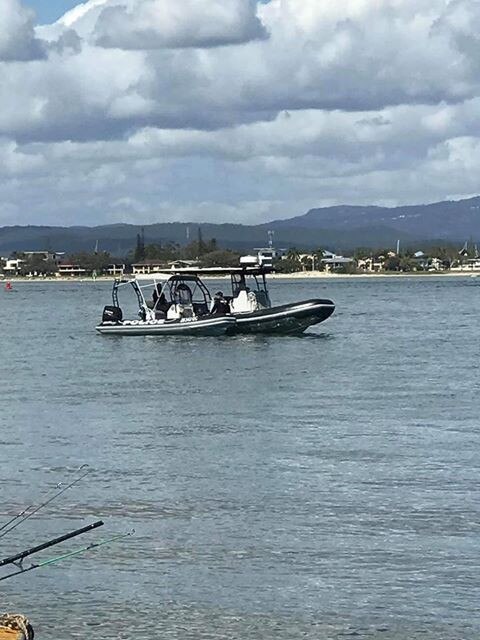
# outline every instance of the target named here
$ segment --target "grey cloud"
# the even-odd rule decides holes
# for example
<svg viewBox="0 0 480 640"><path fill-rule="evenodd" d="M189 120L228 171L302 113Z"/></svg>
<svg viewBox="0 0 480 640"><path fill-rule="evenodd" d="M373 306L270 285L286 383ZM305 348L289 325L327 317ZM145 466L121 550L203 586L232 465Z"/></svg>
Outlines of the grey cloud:
<svg viewBox="0 0 480 640"><path fill-rule="evenodd" d="M54 52L61 55L65 54L66 55L73 53L80 53L82 46L82 40L78 34L72 29L67 29L67 30L60 32L55 40L52 40L45 43L45 49L49 52Z"/></svg>
<svg viewBox="0 0 480 640"><path fill-rule="evenodd" d="M129 5L120 5L106 6L98 17L92 38L96 44L103 47L139 50L170 48L207 48L240 44L267 37L267 32L256 14L256 0L184 0L180 3L169 0L141 0Z"/></svg>
<svg viewBox="0 0 480 640"><path fill-rule="evenodd" d="M179 12L171 23L146 22L146 0L91 0L68 13L55 25L38 27L33 39L48 40L48 58L25 64L0 63L0 175L0 224L15 212L31 212L50 222L99 220L214 219L231 216L247 220L255 215L276 217L332 202L411 202L472 193L478 189L478 164L480 160L480 73L476 51L478 4L477 0L373 0L330 2L315 0L275 0L259 7L242 23L225 0L236 25L230 33L220 18L215 24L217 35L202 29L202 21L187 11L189 0L168 0ZM128 39L104 48L93 44L102 31ZM268 31L270 37L236 44L255 33L254 15ZM115 15L132 15L130 30L113 29ZM232 46L214 47L221 26ZM148 48L143 40L145 24L151 30Z"/></svg>
<svg viewBox="0 0 480 640"><path fill-rule="evenodd" d="M146 24L145 6L158 6L150 0L125 0L120 8L119 0L93 0L69 12L50 32L52 55L44 67L26 72L23 78L8 78L8 91L0 89L6 105L5 114L0 114L0 131L34 139L87 139L120 137L134 129L149 126L168 128L217 129L244 123L273 120L278 112L310 109L341 110L356 112L379 110L388 105L454 103L476 96L480 89L480 77L465 54L459 51L452 39L453 28L447 20L442 30L432 28L445 14L445 0L407 0L393 10L390 2L353 2L321 4L314 0L285 0L257 7L258 14L271 35L269 39L249 42L240 47L128 50L93 47L90 42L95 36L102 15L132 15L132 20L115 33L135 37L139 27ZM234 16L242 15L257 19L246 0L213 0L195 1L195 6L224 7L224 21L203 21L187 11L195 0L161 0L175 15L165 26L162 38L171 37L170 46L185 44L194 26L196 37L205 37L202 24L208 29L220 29L227 19L233 19L235 39L244 37L243 23ZM7 107L23 95L21 110L31 109L32 117L26 115L19 124L16 106ZM250 10L245 14L235 14L234 7ZM159 25L150 20L149 25L156 33ZM76 32L81 39L81 50L78 40L68 35ZM43 26L38 32L45 38L48 34ZM115 31L113 19L105 26Z"/></svg>

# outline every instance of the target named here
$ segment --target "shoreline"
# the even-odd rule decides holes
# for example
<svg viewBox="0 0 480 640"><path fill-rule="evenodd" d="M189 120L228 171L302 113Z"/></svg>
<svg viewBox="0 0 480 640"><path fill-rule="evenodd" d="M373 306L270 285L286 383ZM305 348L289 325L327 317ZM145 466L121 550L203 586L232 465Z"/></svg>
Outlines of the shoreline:
<svg viewBox="0 0 480 640"><path fill-rule="evenodd" d="M430 272L405 272L341 274L321 272L317 271L310 271L308 272L280 273L272 273L267 275L267 278L273 280L320 280L353 279L406 278L457 278L480 277L480 271ZM9 278L0 278L0 285L7 282L16 283L82 283L111 282L115 279L111 276L99 276L94 279L86 277L49 277L45 278L35 277L20 277L17 276ZM202 275L202 279L209 280L215 280L228 279L229 275L217 276ZM152 278L157 274L152 273ZM128 274L129 279L132 274Z"/></svg>

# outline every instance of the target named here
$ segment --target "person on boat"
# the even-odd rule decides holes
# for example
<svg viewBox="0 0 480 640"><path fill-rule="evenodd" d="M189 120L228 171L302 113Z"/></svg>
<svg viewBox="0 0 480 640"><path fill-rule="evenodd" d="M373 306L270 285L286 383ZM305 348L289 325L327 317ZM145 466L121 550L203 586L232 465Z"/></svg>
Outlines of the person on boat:
<svg viewBox="0 0 480 640"><path fill-rule="evenodd" d="M161 293L156 303L155 308L157 310L165 313L167 312L170 305L169 304L166 298L164 293Z"/></svg>
<svg viewBox="0 0 480 640"><path fill-rule="evenodd" d="M223 292L219 291L214 296L214 304L211 311L211 315L226 315L230 314L230 307L228 302L225 298Z"/></svg>
<svg viewBox="0 0 480 640"><path fill-rule="evenodd" d="M163 319L167 317L167 313L170 306L166 298L164 293L161 293L156 302L154 308L155 315L156 319Z"/></svg>

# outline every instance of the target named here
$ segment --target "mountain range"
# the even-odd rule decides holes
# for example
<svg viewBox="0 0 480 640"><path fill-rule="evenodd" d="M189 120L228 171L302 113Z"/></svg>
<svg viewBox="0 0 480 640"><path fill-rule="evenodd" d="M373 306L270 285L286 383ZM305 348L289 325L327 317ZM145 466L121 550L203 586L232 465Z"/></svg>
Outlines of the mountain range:
<svg viewBox="0 0 480 640"><path fill-rule="evenodd" d="M293 247L309 249L321 247L335 251L347 251L357 247L394 247L399 239L403 245L412 246L438 243L463 243L467 240L480 241L480 196L457 201L447 201L430 204L393 207L363 206L336 206L311 209L303 215L258 225L195 223L158 223L149 225L115 224L93 227L13 226L0 228L0 255L7 255L14 251L41 250L48 249L70 253L78 251L91 251L96 247L119 256L124 255L135 246L137 234L144 230L146 244L174 242L185 244L196 239L199 227L204 239L216 238L220 246L241 250L247 250L266 244L268 230L274 231L274 245L284 248Z"/></svg>

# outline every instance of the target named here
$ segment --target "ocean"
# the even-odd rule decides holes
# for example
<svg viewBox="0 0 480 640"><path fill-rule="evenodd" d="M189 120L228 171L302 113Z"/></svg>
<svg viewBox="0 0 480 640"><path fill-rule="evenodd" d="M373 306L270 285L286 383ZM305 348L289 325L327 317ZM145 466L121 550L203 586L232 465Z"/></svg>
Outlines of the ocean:
<svg viewBox="0 0 480 640"><path fill-rule="evenodd" d="M270 287L275 304L321 296L333 299L338 309L330 319L300 337L149 338L100 336L93 330L110 295L109 283L14 283L14 292L0 291L1 362L0 431L1 523L30 504L45 500L60 482L69 484L82 464L89 464L90 475L0 541L1 558L101 518L106 526L34 557L36 562L122 532L136 531L125 540L0 583L0 611L19 610L31 619L39 638L62 640L93 638L150 639L322 640L339 638L467 640L480 638L480 486L480 342L476 333L480 315L480 279L428 277L275 280Z"/></svg>

